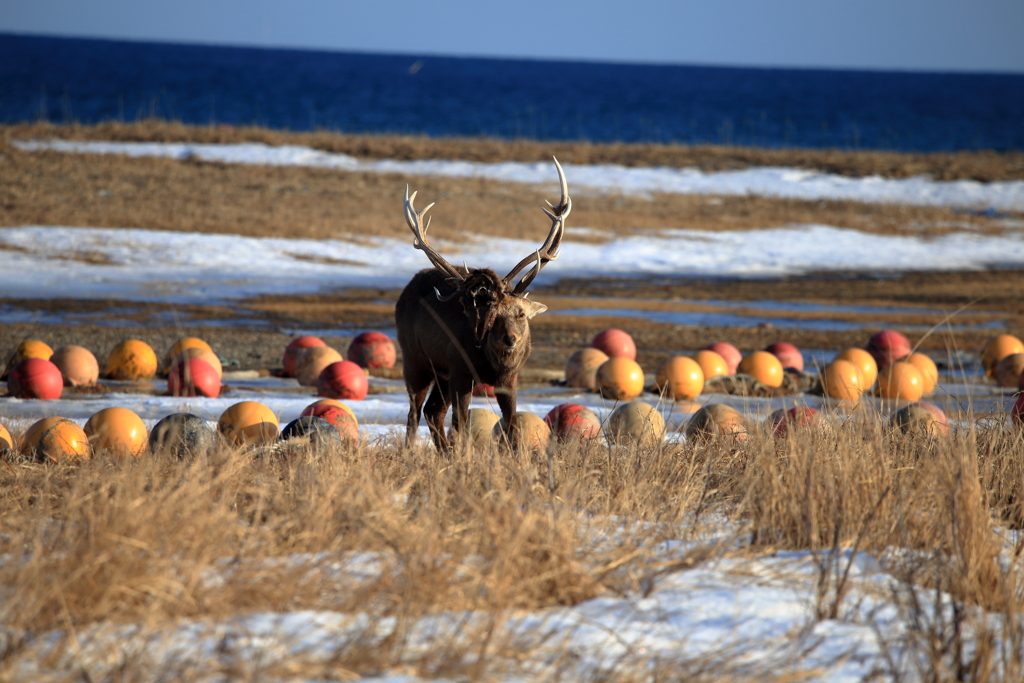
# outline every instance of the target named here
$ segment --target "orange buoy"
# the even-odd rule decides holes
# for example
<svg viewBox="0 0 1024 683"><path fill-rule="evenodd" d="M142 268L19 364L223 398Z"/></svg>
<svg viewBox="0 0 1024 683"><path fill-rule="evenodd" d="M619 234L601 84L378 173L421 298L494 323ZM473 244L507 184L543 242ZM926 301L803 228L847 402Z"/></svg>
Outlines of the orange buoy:
<svg viewBox="0 0 1024 683"><path fill-rule="evenodd" d="M849 403L858 403L863 392L863 381L861 372L855 364L847 360L837 359L825 367L818 377L825 395L830 398Z"/></svg>
<svg viewBox="0 0 1024 683"><path fill-rule="evenodd" d="M218 421L218 431L231 441L237 445L261 445L274 442L278 437L280 430L278 418L268 406L255 401L242 401L231 406L221 415Z"/></svg>
<svg viewBox="0 0 1024 683"><path fill-rule="evenodd" d="M691 419L685 431L685 435L688 441L699 442L705 442L719 437L723 437L737 441L745 441L748 435L745 421L742 415L732 407L722 404L712 404L702 407Z"/></svg>
<svg viewBox="0 0 1024 683"><path fill-rule="evenodd" d="M617 407L608 418L605 431L609 443L622 446L635 445L646 448L655 447L663 442L665 434L665 422L663 417L656 408L642 401L634 400Z"/></svg>
<svg viewBox="0 0 1024 683"><path fill-rule="evenodd" d="M598 349L589 347L575 352L568 359L565 370L566 383L567 387L586 389L594 392L597 388L596 379L598 368L609 359L609 355Z"/></svg>
<svg viewBox="0 0 1024 683"><path fill-rule="evenodd" d="M545 450L551 437L551 430L542 418L532 413L526 412L516 412L516 419L519 435L518 442L518 448L533 451L540 451ZM499 443L503 443L506 437L506 422L502 419L492 427L492 438Z"/></svg>
<svg viewBox="0 0 1024 683"><path fill-rule="evenodd" d="M677 400L691 400L699 396L703 389L705 380L703 372L699 364L691 358L683 356L675 356L664 363L657 375L656 384L660 392Z"/></svg>
<svg viewBox="0 0 1024 683"><path fill-rule="evenodd" d="M905 360L916 367L922 375L923 383L923 395L929 395L933 392L938 380L938 370L936 365L932 359L923 353L915 352L906 357ZM1014 377L1012 386L1016 386L1016 377Z"/></svg>
<svg viewBox="0 0 1024 683"><path fill-rule="evenodd" d="M644 376L641 367L634 361L624 357L612 357L598 368L596 380L599 392L606 398L622 401L629 401L641 394L644 387Z"/></svg>
<svg viewBox="0 0 1024 683"><path fill-rule="evenodd" d="M210 365L216 373L218 380L222 380L223 372L223 366L218 356L210 350L197 347L188 347L179 352L172 360L172 366L181 363L189 359L199 359L204 361Z"/></svg>
<svg viewBox="0 0 1024 683"><path fill-rule="evenodd" d="M864 392L868 391L874 384L877 378L878 372L878 368L877 363L872 355L863 349L855 348L850 348L837 355L834 360L842 360L850 362L856 366L860 371L862 380L861 389Z"/></svg>
<svg viewBox="0 0 1024 683"><path fill-rule="evenodd" d="M99 411L91 416L84 427L84 431L94 452L107 451L120 456L126 455L138 458L148 446L148 434L144 423L138 415L129 409L118 407L111 407Z"/></svg>
<svg viewBox="0 0 1024 683"><path fill-rule="evenodd" d="M30 358L39 358L45 360L50 360L54 352L50 346L39 340L29 339L21 342L16 348L12 355L8 360L4 373L6 375L19 363Z"/></svg>
<svg viewBox="0 0 1024 683"><path fill-rule="evenodd" d="M739 373L748 374L767 386L774 387L780 387L784 378L783 366L776 356L766 351L755 351L742 359L737 369Z"/></svg>
<svg viewBox="0 0 1024 683"><path fill-rule="evenodd" d="M913 402L917 401L923 396L924 380L919 370L913 365L905 361L896 361L883 370L879 375L878 381L881 398L893 400L903 400Z"/></svg>
<svg viewBox="0 0 1024 683"><path fill-rule="evenodd" d="M1002 334L990 339L986 344L982 352L981 357L983 366L986 372L986 376L993 377L997 363L1007 356L1017 353L1024 353L1024 343L1018 338L1012 335L1006 334Z"/></svg>
<svg viewBox="0 0 1024 683"><path fill-rule="evenodd" d="M90 457L90 447L88 437L76 423L66 418L58 417L49 417L34 423L26 432L22 439L21 450L22 455L33 457L40 462L46 461L75 460Z"/></svg>
<svg viewBox="0 0 1024 683"><path fill-rule="evenodd" d="M331 347L323 346L314 346L304 350L299 357L295 366L295 375L301 386L316 386L320 374L325 368L333 363L342 361L343 359L340 353Z"/></svg>
<svg viewBox="0 0 1024 683"><path fill-rule="evenodd" d="M700 366L706 381L714 377L732 374L730 373L728 364L722 356L714 351L704 349L695 353L693 356L694 361Z"/></svg>
<svg viewBox="0 0 1024 683"><path fill-rule="evenodd" d="M75 345L69 345L57 349L50 359L58 368L62 375L65 386L85 386L95 384L99 377L99 367L97 359L92 352L83 347Z"/></svg>
<svg viewBox="0 0 1024 683"><path fill-rule="evenodd" d="M125 381L136 381L153 378L157 370L157 358L155 352L146 342L135 339L129 339L115 346L108 356L103 376L110 379Z"/></svg>
<svg viewBox="0 0 1024 683"><path fill-rule="evenodd" d="M197 337L185 337L176 341L168 351L165 356L166 366L170 366L179 354L186 349L201 349L213 353L213 350L207 342Z"/></svg>

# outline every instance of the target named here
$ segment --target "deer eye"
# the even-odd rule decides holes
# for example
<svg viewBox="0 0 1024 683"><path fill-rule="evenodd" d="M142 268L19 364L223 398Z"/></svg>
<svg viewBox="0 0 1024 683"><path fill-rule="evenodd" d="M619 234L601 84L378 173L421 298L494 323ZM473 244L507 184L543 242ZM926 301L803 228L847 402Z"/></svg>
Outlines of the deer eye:
<svg viewBox="0 0 1024 683"><path fill-rule="evenodd" d="M520 319L522 319L526 318L526 315L524 311L520 310L517 317Z"/></svg>

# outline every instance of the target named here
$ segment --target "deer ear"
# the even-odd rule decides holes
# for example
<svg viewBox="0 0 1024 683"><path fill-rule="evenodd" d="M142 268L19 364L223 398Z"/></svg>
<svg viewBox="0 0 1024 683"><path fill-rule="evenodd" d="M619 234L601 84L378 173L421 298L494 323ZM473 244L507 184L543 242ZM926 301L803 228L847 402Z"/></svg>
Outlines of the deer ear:
<svg viewBox="0 0 1024 683"><path fill-rule="evenodd" d="M548 309L548 307L541 303L529 300L524 300L524 306L528 319L531 319L538 314L542 313Z"/></svg>

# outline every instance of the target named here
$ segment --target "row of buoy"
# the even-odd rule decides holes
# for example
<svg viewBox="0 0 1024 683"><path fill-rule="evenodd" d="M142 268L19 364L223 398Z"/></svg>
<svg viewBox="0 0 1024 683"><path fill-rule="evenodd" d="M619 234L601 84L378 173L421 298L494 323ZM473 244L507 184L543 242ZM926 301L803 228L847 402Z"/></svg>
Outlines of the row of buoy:
<svg viewBox="0 0 1024 683"><path fill-rule="evenodd" d="M542 419L531 413L517 412L521 446L531 450L543 450L553 443L594 440L603 436L609 445L639 445L643 447L654 447L662 443L666 435L666 422L657 407L638 399L616 406L603 426L596 413L581 404L567 403L556 406ZM717 439L744 441L749 435L749 422L737 409L725 404L710 404L699 409L687 423L684 431L687 441L704 443ZM939 407L927 402L915 402L904 406L894 413L890 421L891 427L905 434L948 436L950 430L948 418ZM806 406L797 406L787 409L779 409L766 418L765 427L775 438L784 438L797 431L814 428L820 435L832 434L832 428L822 411ZM474 407L470 412L468 433L473 443L480 448L504 440L504 424L494 411Z"/></svg>
<svg viewBox="0 0 1024 683"><path fill-rule="evenodd" d="M368 392L368 368L393 368L396 356L394 343L381 332L363 332L349 346L347 360L317 337L305 336L292 341L284 350L282 376L297 378L303 386L316 386L320 396L343 400L363 400ZM30 339L20 343L7 363L8 394L16 398L51 400L59 399L65 386L79 387L95 384L101 376L99 364L94 354L84 347L71 345L54 350L44 342ZM185 337L175 342L165 356L168 392L174 396L217 398L222 388L223 369L221 360L206 341L196 337ZM142 340L130 339L118 344L108 355L102 377L122 381L145 381L156 377L158 369L157 355L151 346Z"/></svg>
<svg viewBox="0 0 1024 683"><path fill-rule="evenodd" d="M163 418L148 432L141 417L132 410L121 407L108 407L93 414L82 427L72 420L62 417L47 417L32 424L17 443L5 426L0 425L0 451L10 451L38 461L80 460L102 450L118 457L139 458L148 450L153 453L169 452L181 458L192 456L215 444L218 432L226 443L236 447L269 445L279 441L306 443L316 447L331 445L359 445L358 422L352 410L342 402L331 399L321 399L308 405L298 418L281 429L278 418L267 405L254 401L242 401L227 408L218 419L216 432L201 418L191 413L174 413Z"/></svg>
<svg viewBox="0 0 1024 683"><path fill-rule="evenodd" d="M817 376L824 395L842 402L856 404L864 394L875 389L880 398L913 402L932 393L938 380L938 367L927 355L913 351L909 341L899 332L885 330L872 336L864 349L852 348L840 352ZM769 387L781 387L787 373L802 373L804 369L803 357L798 347L782 340L745 356L734 346L719 340L690 356L676 355L665 362L658 371L652 390L677 401L689 401L701 394L707 381L717 376L744 374ZM644 372L635 359L635 345L629 334L621 330L607 330L598 334L588 348L578 350L569 357L565 371L567 386L599 392L607 398L619 401L630 401L645 391ZM1024 351L1011 360L1024 364ZM1010 363L1002 359L996 363Z"/></svg>

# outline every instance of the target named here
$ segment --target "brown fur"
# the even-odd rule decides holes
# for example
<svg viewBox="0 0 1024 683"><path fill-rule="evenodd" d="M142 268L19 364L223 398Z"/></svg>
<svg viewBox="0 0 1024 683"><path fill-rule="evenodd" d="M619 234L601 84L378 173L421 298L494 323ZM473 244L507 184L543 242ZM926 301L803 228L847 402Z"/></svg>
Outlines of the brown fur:
<svg viewBox="0 0 1024 683"><path fill-rule="evenodd" d="M432 268L417 273L399 296L395 309L398 341L403 355L403 370L410 401L407 429L407 442L414 440L422 408L435 445L443 451L451 447L444 433L443 421L450 405L454 407L452 421L452 439L468 420L469 404L474 383L492 384L495 388L496 398L513 444L518 431L515 416L518 375L530 354L531 344L529 320L535 315L546 310L546 306L506 292L498 275L489 269L457 269L468 275L462 283L448 282L442 272Z"/></svg>

